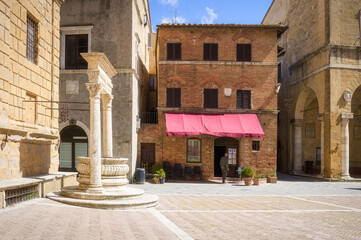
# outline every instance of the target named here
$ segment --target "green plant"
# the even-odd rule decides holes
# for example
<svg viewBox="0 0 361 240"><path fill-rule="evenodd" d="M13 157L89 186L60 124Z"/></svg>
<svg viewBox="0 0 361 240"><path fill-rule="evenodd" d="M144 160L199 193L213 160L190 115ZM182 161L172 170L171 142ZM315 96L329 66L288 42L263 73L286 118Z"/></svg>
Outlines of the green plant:
<svg viewBox="0 0 361 240"><path fill-rule="evenodd" d="M248 167L244 168L243 168L241 173L241 177L246 178L252 178L255 174L254 170L252 168Z"/></svg>
<svg viewBox="0 0 361 240"><path fill-rule="evenodd" d="M274 172L270 174L269 177L277 177L276 173Z"/></svg>
<svg viewBox="0 0 361 240"><path fill-rule="evenodd" d="M161 170L156 171L156 174L158 174L160 178L165 178L166 177L166 173L165 173L164 169L159 169Z"/></svg>
<svg viewBox="0 0 361 240"><path fill-rule="evenodd" d="M160 179L158 177L154 177L153 179L154 181L158 181Z"/></svg>
<svg viewBox="0 0 361 240"><path fill-rule="evenodd" d="M162 164L155 164L153 165L152 166L152 174L156 174L156 172L163 168Z"/></svg>
<svg viewBox="0 0 361 240"><path fill-rule="evenodd" d="M254 177L257 179L261 179L265 178L265 175L261 174L258 174Z"/></svg>

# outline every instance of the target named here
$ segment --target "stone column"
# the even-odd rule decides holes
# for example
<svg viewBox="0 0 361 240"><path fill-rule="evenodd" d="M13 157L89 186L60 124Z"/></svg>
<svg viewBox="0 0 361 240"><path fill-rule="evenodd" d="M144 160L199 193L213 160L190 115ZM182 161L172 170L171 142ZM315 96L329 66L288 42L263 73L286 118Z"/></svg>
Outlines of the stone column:
<svg viewBox="0 0 361 240"><path fill-rule="evenodd" d="M317 116L317 119L320 123L321 131L320 142L321 140L320 146L321 144L321 162L320 177L323 177L324 175L324 115L322 114Z"/></svg>
<svg viewBox="0 0 361 240"><path fill-rule="evenodd" d="M353 113L341 113L341 125L342 143L341 147L342 151L342 157L341 164L342 168L341 177L343 179L349 179L351 178L349 174L349 120L353 118Z"/></svg>
<svg viewBox="0 0 361 240"><path fill-rule="evenodd" d="M295 119L294 126L294 160L293 173L301 173L302 171L302 128L303 120L301 119Z"/></svg>
<svg viewBox="0 0 361 240"><path fill-rule="evenodd" d="M112 132L112 102L113 96L112 96L108 94L102 94L103 112L103 156L109 158L113 157L113 153Z"/></svg>
<svg viewBox="0 0 361 240"><path fill-rule="evenodd" d="M97 83L86 83L86 86L89 92L90 97L90 137L89 141L90 165L90 183L87 192L96 193L102 193L104 189L102 188L101 177L101 129L100 106L100 102L101 84Z"/></svg>

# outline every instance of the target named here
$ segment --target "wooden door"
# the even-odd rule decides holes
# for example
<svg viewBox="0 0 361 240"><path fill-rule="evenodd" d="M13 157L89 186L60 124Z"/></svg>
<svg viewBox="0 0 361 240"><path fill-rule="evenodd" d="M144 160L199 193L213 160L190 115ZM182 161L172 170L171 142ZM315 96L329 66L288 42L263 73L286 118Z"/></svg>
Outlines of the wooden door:
<svg viewBox="0 0 361 240"><path fill-rule="evenodd" d="M141 143L141 164L143 164L147 163L148 167L149 168L145 170L148 172L151 172L152 165L156 164L155 163L155 143Z"/></svg>

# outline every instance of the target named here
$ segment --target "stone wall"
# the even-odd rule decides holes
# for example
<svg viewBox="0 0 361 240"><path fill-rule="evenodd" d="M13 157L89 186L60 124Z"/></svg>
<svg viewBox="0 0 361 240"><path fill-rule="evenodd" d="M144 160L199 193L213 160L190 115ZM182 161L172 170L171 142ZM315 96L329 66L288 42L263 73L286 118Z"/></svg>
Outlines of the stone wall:
<svg viewBox="0 0 361 240"><path fill-rule="evenodd" d="M57 104L50 101L58 101L59 55L59 16L61 1L41 0L30 1L22 0L0 1L0 125L0 139L1 143L0 156L0 180L3 180L54 172L58 169L58 119ZM29 15L37 25L35 44L37 51L34 63L28 60L26 56L27 45L27 19ZM23 102L27 100L32 102Z"/></svg>

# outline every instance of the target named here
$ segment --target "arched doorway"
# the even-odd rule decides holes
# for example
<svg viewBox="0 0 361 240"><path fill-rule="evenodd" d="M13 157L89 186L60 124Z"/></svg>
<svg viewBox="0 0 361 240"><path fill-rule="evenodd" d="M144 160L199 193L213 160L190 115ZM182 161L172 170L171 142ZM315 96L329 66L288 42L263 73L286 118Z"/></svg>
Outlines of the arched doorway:
<svg viewBox="0 0 361 240"><path fill-rule="evenodd" d="M62 129L60 133L61 140L59 148L59 171L76 171L76 165L78 161L77 158L79 156L88 156L88 139L86 133L83 129L78 126L74 125L70 125Z"/></svg>
<svg viewBox="0 0 361 240"><path fill-rule="evenodd" d="M313 175L321 173L322 144L321 138L323 138L323 134L321 130L323 125L322 123L323 119L319 116L319 104L315 92L309 88L305 88L298 97L295 114L294 137L294 171L299 172L301 171Z"/></svg>
<svg viewBox="0 0 361 240"><path fill-rule="evenodd" d="M361 143L361 86L359 86L354 93L352 97L351 106L351 111L353 114L353 119L350 120L349 133L350 133L349 137L350 147L350 161L349 165L350 169L349 170L351 177L361 177L361 147L360 149Z"/></svg>
<svg viewBox="0 0 361 240"><path fill-rule="evenodd" d="M219 164L220 162L220 158L227 152L228 152L229 164L229 170L227 176L230 177L238 177L236 170L237 170L238 166L238 148L239 142L237 139L229 137L222 137L215 139L214 146L214 177L221 177L222 175L221 169Z"/></svg>

